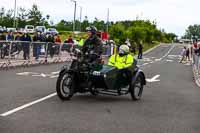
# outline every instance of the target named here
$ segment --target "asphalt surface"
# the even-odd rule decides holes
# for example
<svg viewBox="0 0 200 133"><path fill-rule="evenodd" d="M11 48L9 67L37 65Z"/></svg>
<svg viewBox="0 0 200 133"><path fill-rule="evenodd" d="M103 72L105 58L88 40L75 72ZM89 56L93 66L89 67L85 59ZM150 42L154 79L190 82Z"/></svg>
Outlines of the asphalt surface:
<svg viewBox="0 0 200 133"><path fill-rule="evenodd" d="M179 55L183 46L179 45L162 45L144 56L143 59L138 61L138 65L143 69L147 78L151 78L157 75L161 76L157 78L161 81L149 83L145 86L143 95L141 101L132 101L130 95L122 96L118 97L101 95L96 97L89 94L77 94L69 101L62 102L57 96L53 96L50 98L15 112L6 116L1 116L6 112L12 110L21 106L39 99L45 97L50 94L55 93L56 79L51 77L52 73L56 73L62 66L62 64L57 65L41 66L29 68L23 68L6 71L0 71L0 133L83 133L200 133L200 89L195 84L193 80L192 68L188 63L184 64L178 63L180 58ZM24 72L34 72L33 74L23 75L18 74Z"/></svg>

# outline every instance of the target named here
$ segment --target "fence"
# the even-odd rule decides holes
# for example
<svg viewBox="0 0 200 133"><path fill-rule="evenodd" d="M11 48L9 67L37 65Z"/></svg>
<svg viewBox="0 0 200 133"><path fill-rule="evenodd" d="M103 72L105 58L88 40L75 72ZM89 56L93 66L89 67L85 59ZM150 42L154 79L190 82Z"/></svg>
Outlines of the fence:
<svg viewBox="0 0 200 133"><path fill-rule="evenodd" d="M69 43L58 44L49 42L36 42L16 41L0 41L0 56L1 54L0 61L0 68L7 68L17 66L29 66L35 64L43 64L54 63L70 61L74 58L71 53L73 48L76 47L76 48L80 48L81 47L77 45L73 45ZM103 47L103 58L106 60L107 57L113 54L115 50L115 46L111 45L106 45L104 46Z"/></svg>

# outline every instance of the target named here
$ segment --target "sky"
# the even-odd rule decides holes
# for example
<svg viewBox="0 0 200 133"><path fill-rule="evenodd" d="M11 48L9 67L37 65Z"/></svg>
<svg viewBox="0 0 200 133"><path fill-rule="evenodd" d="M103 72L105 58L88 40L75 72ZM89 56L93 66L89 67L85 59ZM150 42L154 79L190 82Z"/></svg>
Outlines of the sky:
<svg viewBox="0 0 200 133"><path fill-rule="evenodd" d="M80 17L80 9L82 6L82 21L86 15L90 21L93 21L95 17L101 20L107 21L107 13L109 8L109 21L130 20L136 20L136 18L147 20L156 21L159 29L163 29L167 32L171 32L176 34L180 36L184 35L186 28L190 25L196 24L200 24L200 17L198 7L199 9L200 1L198 0L77 0L77 9L76 18L79 19ZM29 10L34 3L38 5L44 16L48 14L50 15L50 20L53 20L54 23L56 23L63 19L70 21L74 20L73 19L74 11L74 3L70 0L17 0L17 7L23 7ZM7 9L14 9L14 0L0 0L0 7L4 7Z"/></svg>

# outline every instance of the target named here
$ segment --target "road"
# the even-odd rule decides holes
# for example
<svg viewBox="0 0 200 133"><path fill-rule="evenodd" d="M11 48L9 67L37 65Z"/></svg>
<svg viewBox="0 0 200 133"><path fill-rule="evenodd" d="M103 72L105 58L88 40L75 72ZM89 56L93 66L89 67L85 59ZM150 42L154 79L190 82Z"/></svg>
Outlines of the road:
<svg viewBox="0 0 200 133"><path fill-rule="evenodd" d="M157 75L158 82L150 82L145 86L143 95L141 100L136 102L131 100L130 95L122 96L118 97L101 95L96 97L89 94L78 94L73 97L71 101L61 101L55 94L56 78L56 74L62 66L62 64L57 65L41 66L36 67L15 69L7 71L0 71L0 132L3 133L200 133L200 89L195 84L193 80L192 68L188 63L184 64L178 63L180 58L179 55L183 46L179 45L161 45L149 53L144 56L143 60L138 60L138 65L144 70L146 77L150 79ZM13 111L13 109L18 109L9 114L5 115L9 111ZM46 96L50 96L42 100Z"/></svg>

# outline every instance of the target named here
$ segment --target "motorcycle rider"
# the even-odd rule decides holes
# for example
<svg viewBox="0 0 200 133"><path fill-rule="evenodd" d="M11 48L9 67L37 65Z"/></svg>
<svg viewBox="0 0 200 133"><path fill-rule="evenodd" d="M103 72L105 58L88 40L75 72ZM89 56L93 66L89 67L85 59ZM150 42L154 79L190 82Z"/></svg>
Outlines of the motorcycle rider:
<svg viewBox="0 0 200 133"><path fill-rule="evenodd" d="M99 37L97 35L97 28L93 26L90 26L86 28L86 32L87 31L89 36L83 45L82 50L83 53L85 54L89 54L90 61L88 62L92 62L94 61L101 56L101 55L103 51L103 44Z"/></svg>

